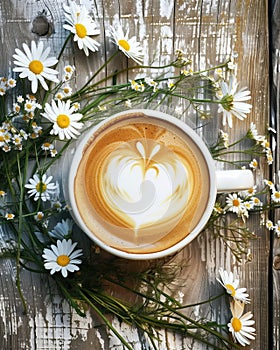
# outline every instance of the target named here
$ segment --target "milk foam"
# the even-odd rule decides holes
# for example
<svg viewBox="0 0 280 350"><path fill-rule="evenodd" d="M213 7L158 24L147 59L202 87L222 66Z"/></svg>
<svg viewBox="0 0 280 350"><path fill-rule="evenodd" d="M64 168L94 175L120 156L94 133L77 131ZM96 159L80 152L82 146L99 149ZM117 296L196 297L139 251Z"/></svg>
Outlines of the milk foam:
<svg viewBox="0 0 280 350"><path fill-rule="evenodd" d="M189 194L189 175L187 169L173 151L171 151L163 145L149 139L142 139L123 143L107 156L101 166L99 188L104 202L114 213L117 216L137 233L141 227L147 227L156 224L160 225L164 221L170 221L182 215L187 205Z"/></svg>

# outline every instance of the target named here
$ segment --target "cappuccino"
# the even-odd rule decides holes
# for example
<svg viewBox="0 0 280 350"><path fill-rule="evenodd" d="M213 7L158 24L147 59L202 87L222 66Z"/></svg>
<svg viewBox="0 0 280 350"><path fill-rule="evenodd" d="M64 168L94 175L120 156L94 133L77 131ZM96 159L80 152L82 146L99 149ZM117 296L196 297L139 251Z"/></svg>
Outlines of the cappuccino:
<svg viewBox="0 0 280 350"><path fill-rule="evenodd" d="M178 127L167 120L160 119L140 112L127 112L105 123L93 133L84 147L83 156L78 166L74 183L74 195L77 208L84 223L91 233L106 245L125 252L143 254L156 252L167 249L184 239L199 223L207 205L210 188L209 172L207 164L199 148L189 136Z"/></svg>

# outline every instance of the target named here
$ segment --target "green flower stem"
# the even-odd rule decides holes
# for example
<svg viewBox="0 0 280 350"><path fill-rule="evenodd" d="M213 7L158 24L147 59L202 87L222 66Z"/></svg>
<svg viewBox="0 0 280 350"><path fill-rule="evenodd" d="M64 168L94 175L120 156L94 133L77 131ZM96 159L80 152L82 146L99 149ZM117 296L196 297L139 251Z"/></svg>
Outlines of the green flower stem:
<svg viewBox="0 0 280 350"><path fill-rule="evenodd" d="M107 61L102 65L100 67L91 77L82 88L81 88L73 95L81 95L86 92L86 90L91 81L101 72L103 71L118 53L118 51L115 51ZM96 83L95 85L100 84L105 81L109 79L105 78Z"/></svg>
<svg viewBox="0 0 280 350"><path fill-rule="evenodd" d="M205 73L221 68L226 67L228 63L231 60L229 60L225 61L225 62L213 67L208 68L203 70L193 72L193 75L200 75L204 73Z"/></svg>
<svg viewBox="0 0 280 350"><path fill-rule="evenodd" d="M58 61L56 65L53 67L56 67L58 63L59 63L64 51L66 47L68 42L72 36L74 34L70 33L69 34L65 40L63 45L61 49L57 59Z"/></svg>
<svg viewBox="0 0 280 350"><path fill-rule="evenodd" d="M3 160L5 168L6 179L8 182L8 186L12 197L15 197L15 189L14 189L10 175L10 162L5 156L4 158L4 162Z"/></svg>
<svg viewBox="0 0 280 350"><path fill-rule="evenodd" d="M130 350L134 350L133 349L121 335L115 328L112 324L107 318L104 314L91 300L80 288L80 295L84 301L86 301L104 322L109 329L113 332L126 348ZM95 300L97 296L95 293L90 293L92 292L87 291L92 299Z"/></svg>
<svg viewBox="0 0 280 350"><path fill-rule="evenodd" d="M68 148L72 141L73 140L67 140L61 149L54 158L53 158L45 165L43 169L43 173L45 173L57 160L59 158L63 155L64 151Z"/></svg>
<svg viewBox="0 0 280 350"><path fill-rule="evenodd" d="M231 160L227 160L223 158L220 158L217 156L212 158L215 159L213 160L220 162L222 162L226 164L230 164L236 166L241 169L244 163L247 163L251 161L251 159L237 160L233 161L235 160L229 161Z"/></svg>
<svg viewBox="0 0 280 350"><path fill-rule="evenodd" d="M114 73L108 76L89 86L88 86L91 81L96 77L99 72L103 70L114 57L118 51L116 51L97 71L82 88L79 89L76 93L72 94L70 98L74 101L75 97L89 92L99 85L113 78L118 74L118 75L138 68L145 69L157 70L161 69L161 70L172 67L174 65L171 63L166 65L160 66L141 66L143 65L129 67ZM194 75L201 75L201 72L205 73L215 69L220 68L227 64L222 64L215 67L210 68L200 72L196 72L192 75L186 76L181 75L156 79L158 82L162 81L166 81L171 78L174 79L179 79L179 82L187 78L191 78ZM196 87L196 90L200 88L205 88L205 85L200 87ZM115 87L119 88L122 86L113 84ZM137 79L140 80L142 79ZM129 85L131 84L126 84ZM201 100L196 100L199 101Z"/></svg>
<svg viewBox="0 0 280 350"><path fill-rule="evenodd" d="M20 274L20 269L21 247L22 240L23 226L23 213L24 191L24 186L26 178L26 173L28 166L28 152L26 152L24 171L22 175L22 171L20 161L18 154L17 155L18 171L20 191L19 203L18 222L18 243L16 259L16 283L19 293L23 305L24 311L24 313L27 313L27 306L26 301L23 295L21 287Z"/></svg>
<svg viewBox="0 0 280 350"><path fill-rule="evenodd" d="M230 154L242 154L258 156L263 156L264 154L264 152L259 152L253 148L248 148L250 149L238 150L229 150L226 152L219 153L216 155L214 152L214 156L218 156L222 156Z"/></svg>
<svg viewBox="0 0 280 350"><path fill-rule="evenodd" d="M184 320L190 323L194 326L199 329L202 329L216 337L222 341L223 341L238 349L240 347L238 347L227 338L223 337L220 333L208 327L203 324L192 319L188 317L171 306L165 303L160 300L153 297L154 296L149 296L149 301L152 302L156 303L158 305L162 306L164 310L165 310L171 314L177 315L185 327L186 325L184 322ZM128 286L110 279L107 280L111 282L112 282L137 295L142 297L145 300L148 296L142 293L143 292L136 291ZM147 283L147 285L150 285L153 289L153 285L151 285L151 282L147 280L143 280L143 282ZM165 328L170 328L169 322L167 327ZM164 326L164 323L160 325ZM166 293L165 297L166 295L170 298ZM159 292L162 293L162 291Z"/></svg>
<svg viewBox="0 0 280 350"><path fill-rule="evenodd" d="M171 95L174 97L185 99L191 102L192 103L207 103L220 104L221 102L220 100L206 99L200 99L189 97L188 96L177 93L173 93L172 91Z"/></svg>
<svg viewBox="0 0 280 350"><path fill-rule="evenodd" d="M125 322L132 326L136 327L147 333L151 338L152 334L146 330L147 328L154 329L155 327L158 329L162 328L175 331L179 331L185 334L189 327L185 327L185 325L180 322L176 324L161 320L158 313L150 316L147 315L144 310L140 311L135 310L129 305L125 306L123 300L122 302L113 297L102 294L93 293L89 291L87 291L90 297L98 304L102 306L106 311L111 313L121 318ZM106 324L111 330L111 322L108 326L107 322ZM94 304L90 306L95 306L94 310L96 311L96 306ZM91 302L89 299L87 303ZM174 316L173 319L177 319ZM165 315L162 316L166 317Z"/></svg>
<svg viewBox="0 0 280 350"><path fill-rule="evenodd" d="M0 111L0 115L1 117L4 116L2 117L6 116L7 112L6 114L6 109L5 96L3 95L1 96L0 97L0 104L1 108Z"/></svg>

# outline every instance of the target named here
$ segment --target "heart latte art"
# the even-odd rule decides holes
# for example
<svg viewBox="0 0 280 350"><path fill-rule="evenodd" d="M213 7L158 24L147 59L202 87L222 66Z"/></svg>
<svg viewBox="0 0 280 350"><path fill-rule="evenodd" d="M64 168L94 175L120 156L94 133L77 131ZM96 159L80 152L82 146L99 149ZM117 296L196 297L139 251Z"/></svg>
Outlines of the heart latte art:
<svg viewBox="0 0 280 350"><path fill-rule="evenodd" d="M75 192L78 209L87 227L100 239L110 246L127 251L136 252L153 252L173 245L185 237L195 226L199 220L204 210L208 192L207 171L204 159L190 139L181 131L168 122L160 120L141 114L127 114L116 121L106 124L91 137L84 150L84 155L77 172L75 182Z"/></svg>

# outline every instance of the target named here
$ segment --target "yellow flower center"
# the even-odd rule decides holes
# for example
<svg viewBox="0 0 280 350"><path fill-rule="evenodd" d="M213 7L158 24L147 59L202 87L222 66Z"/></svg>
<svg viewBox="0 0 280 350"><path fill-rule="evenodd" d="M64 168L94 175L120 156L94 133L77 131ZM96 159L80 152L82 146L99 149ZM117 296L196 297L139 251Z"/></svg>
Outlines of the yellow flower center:
<svg viewBox="0 0 280 350"><path fill-rule="evenodd" d="M69 116L68 116L64 114L61 114L57 116L57 120L56 121L59 127L63 129L68 127L70 124L70 120Z"/></svg>
<svg viewBox="0 0 280 350"><path fill-rule="evenodd" d="M52 145L48 142L46 142L42 145L47 148L51 146Z"/></svg>
<svg viewBox="0 0 280 350"><path fill-rule="evenodd" d="M39 182L36 184L36 188L37 192L42 193L46 191L47 189L47 185L43 182L39 181L41 182Z"/></svg>
<svg viewBox="0 0 280 350"><path fill-rule="evenodd" d="M240 320L241 319L239 319L235 317L233 317L231 321L231 324L235 332L239 332L242 328L242 324Z"/></svg>
<svg viewBox="0 0 280 350"><path fill-rule="evenodd" d="M79 23L75 25L76 33L78 36L78 37L82 39L86 37L87 36L87 32L86 27L82 24Z"/></svg>
<svg viewBox="0 0 280 350"><path fill-rule="evenodd" d="M238 199L234 199L232 203L234 205L232 206L238 207L240 205L240 201Z"/></svg>
<svg viewBox="0 0 280 350"><path fill-rule="evenodd" d="M236 292L234 287L230 284L226 284L225 286L227 290L228 291L229 291L232 296L233 297L234 297Z"/></svg>
<svg viewBox="0 0 280 350"><path fill-rule="evenodd" d="M279 199L280 197L280 192L276 191L274 194L277 199Z"/></svg>
<svg viewBox="0 0 280 350"><path fill-rule="evenodd" d="M41 61L37 60L34 60L29 63L29 67L30 71L34 73L35 74L41 74L44 68L44 67Z"/></svg>
<svg viewBox="0 0 280 350"><path fill-rule="evenodd" d="M57 261L57 264L63 267L67 266L69 264L70 260L70 258L66 255L59 255L57 258L56 263Z"/></svg>
<svg viewBox="0 0 280 350"><path fill-rule="evenodd" d="M29 103L25 103L27 104L25 106L26 110L32 109L33 105Z"/></svg>
<svg viewBox="0 0 280 350"><path fill-rule="evenodd" d="M124 39L122 39L118 41L118 45L124 49L125 51L129 51L130 49L130 44Z"/></svg>
<svg viewBox="0 0 280 350"><path fill-rule="evenodd" d="M231 111L233 107L233 96L231 95L226 95L222 98L221 103L223 107L226 111Z"/></svg>
<svg viewBox="0 0 280 350"><path fill-rule="evenodd" d="M44 216L44 214L42 213L38 213L37 218L38 220L42 220Z"/></svg>

